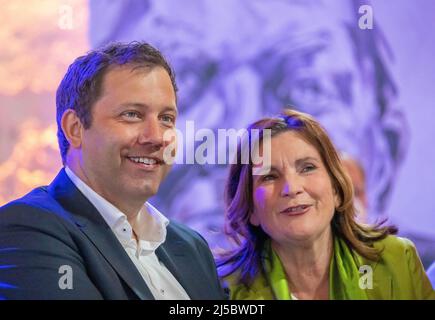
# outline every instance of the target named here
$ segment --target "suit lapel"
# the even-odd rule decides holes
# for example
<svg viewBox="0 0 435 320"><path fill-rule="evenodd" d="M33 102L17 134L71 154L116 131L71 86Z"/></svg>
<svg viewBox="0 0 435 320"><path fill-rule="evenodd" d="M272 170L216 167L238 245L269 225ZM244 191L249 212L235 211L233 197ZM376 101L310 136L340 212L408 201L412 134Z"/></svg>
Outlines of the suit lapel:
<svg viewBox="0 0 435 320"><path fill-rule="evenodd" d="M195 285L198 281L198 274L195 270L195 261L192 261L192 257L189 257L185 254L191 250L185 247L185 245L182 241L173 238L173 230L169 224L167 228L168 232L166 240L156 251L156 254L159 259L178 281L192 300L197 299L201 299L201 295L200 288Z"/></svg>
<svg viewBox="0 0 435 320"><path fill-rule="evenodd" d="M85 196L77 189L67 175L63 168L58 175L48 188L48 192L62 205L65 210L72 214L76 223L82 231L111 265L118 274L127 284L140 299L154 299L154 298L142 277L137 269L114 234L101 215Z"/></svg>
<svg viewBox="0 0 435 320"><path fill-rule="evenodd" d="M81 228L84 233L97 248L100 252L112 266L123 280L124 280L140 299L148 300L154 298L142 277L120 243L109 228L102 231L103 227L89 224Z"/></svg>

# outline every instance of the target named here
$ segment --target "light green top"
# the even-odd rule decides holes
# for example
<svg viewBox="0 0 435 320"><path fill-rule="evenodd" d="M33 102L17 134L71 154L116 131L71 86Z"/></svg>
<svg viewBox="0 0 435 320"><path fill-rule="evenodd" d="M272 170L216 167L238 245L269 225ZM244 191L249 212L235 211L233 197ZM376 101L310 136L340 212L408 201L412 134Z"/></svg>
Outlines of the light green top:
<svg viewBox="0 0 435 320"><path fill-rule="evenodd" d="M426 275L413 243L407 239L393 236L389 236L384 239L375 243L375 248L382 249L380 261L376 262L365 259L349 248L344 241L337 237L334 240L334 250L330 265L329 280L329 299L337 300L396 299L435 299L435 293ZM224 279L230 290L230 299L235 300L277 299L282 300L291 300L291 295L283 267L277 255L268 244L265 248L266 252L264 256L263 264L266 276L258 274L250 288L246 288L244 285L236 283L237 274L232 274Z"/></svg>

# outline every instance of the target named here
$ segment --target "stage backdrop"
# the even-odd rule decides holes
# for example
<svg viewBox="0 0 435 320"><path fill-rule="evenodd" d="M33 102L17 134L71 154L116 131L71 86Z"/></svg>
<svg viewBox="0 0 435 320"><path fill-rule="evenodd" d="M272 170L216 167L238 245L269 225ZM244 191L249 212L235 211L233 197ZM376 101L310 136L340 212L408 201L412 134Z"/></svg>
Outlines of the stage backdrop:
<svg viewBox="0 0 435 320"><path fill-rule="evenodd" d="M134 1L91 0L88 7L85 1L45 1L45 7L31 1L5 2L1 10L9 10L3 35L6 53L0 56L0 90L2 143L0 147L0 200L4 202L27 191L35 184L48 182L61 165L56 154L53 92L68 63L87 49L103 45L111 41L145 40L162 50L172 63L176 71L179 88L179 127L187 140L185 121L194 121L195 129L239 129L257 118L278 113L286 105L292 105L315 116L326 128L340 151L359 161L365 170L369 219L387 216L400 227L401 233L410 237L416 242L426 264L434 258L435 220L435 152L432 142L435 132L433 122L435 94L432 87L435 82L435 45L431 38L435 28L435 2L428 0L363 1L341 0L327 1L237 0ZM201 232L213 246L225 244L222 235L223 207L223 186L228 166L211 164L177 164L153 201L167 216L184 222ZM224 144L217 144L216 153L226 152ZM86 30L91 41L86 44Z"/></svg>

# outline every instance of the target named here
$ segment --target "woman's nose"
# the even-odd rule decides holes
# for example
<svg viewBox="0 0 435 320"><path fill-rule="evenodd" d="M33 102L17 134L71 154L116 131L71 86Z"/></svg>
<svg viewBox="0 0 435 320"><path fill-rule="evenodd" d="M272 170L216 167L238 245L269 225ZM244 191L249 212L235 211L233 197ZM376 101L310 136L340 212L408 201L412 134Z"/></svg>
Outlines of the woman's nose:
<svg viewBox="0 0 435 320"><path fill-rule="evenodd" d="M282 196L289 196L291 197L296 195L302 192L302 187L301 183L298 178L294 177L290 178L291 177L287 177L283 185L281 193Z"/></svg>

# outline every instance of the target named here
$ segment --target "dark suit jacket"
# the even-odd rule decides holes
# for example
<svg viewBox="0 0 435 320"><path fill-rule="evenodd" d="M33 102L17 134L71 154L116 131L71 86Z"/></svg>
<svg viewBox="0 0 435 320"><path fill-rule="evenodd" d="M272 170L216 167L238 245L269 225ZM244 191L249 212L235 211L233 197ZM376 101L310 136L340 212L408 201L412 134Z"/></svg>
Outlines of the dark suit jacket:
<svg viewBox="0 0 435 320"><path fill-rule="evenodd" d="M38 187L23 197L0 208L0 298L13 299L154 299L139 272L110 228L96 209L75 186L62 169L53 182L47 187ZM182 285L191 299L224 299L225 297L218 279L213 258L206 242L199 234L188 228L172 221L167 227L167 239L156 251L158 257ZM59 283L65 271L59 268L64 265L71 266L73 289L61 289Z"/></svg>

